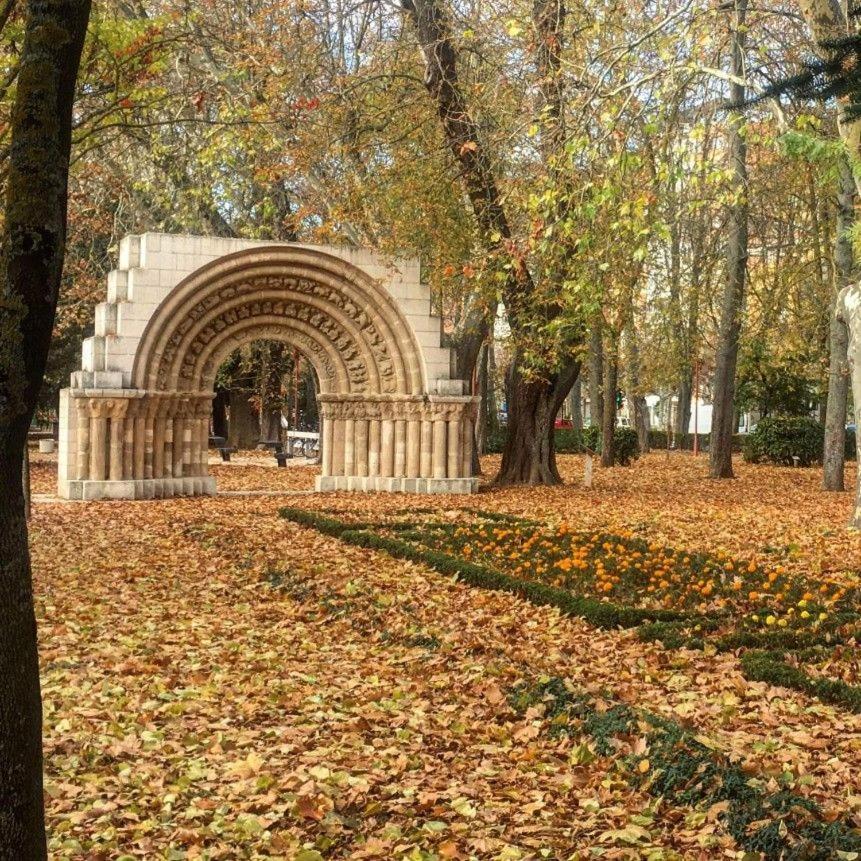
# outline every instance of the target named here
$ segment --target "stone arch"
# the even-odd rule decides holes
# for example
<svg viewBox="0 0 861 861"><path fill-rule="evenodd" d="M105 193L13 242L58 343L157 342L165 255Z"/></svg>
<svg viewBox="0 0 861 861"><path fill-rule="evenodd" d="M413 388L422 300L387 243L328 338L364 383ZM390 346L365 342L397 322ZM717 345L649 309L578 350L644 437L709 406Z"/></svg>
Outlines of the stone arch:
<svg viewBox="0 0 861 861"><path fill-rule="evenodd" d="M439 346L440 320L431 315L428 291L418 280L418 265L404 260L399 271L368 251L145 233L122 240L119 267L108 279L108 301L96 307L96 334L83 345L82 370L72 375L72 386L61 393L60 495L75 498L132 498L215 492L207 466L209 419L215 373L223 359L239 346L258 339L284 340L300 351L314 367L320 386L322 474L317 480L318 489L404 490L422 492L467 492L476 488L471 473L471 449L476 400L463 394L463 382L449 379L449 353Z"/></svg>
<svg viewBox="0 0 861 861"><path fill-rule="evenodd" d="M321 332L333 350L353 364L350 391L372 394L419 394L425 389L418 342L392 298L361 269L320 250L291 246L277 246L229 254L196 271L174 288L146 325L135 359L131 382L143 389L201 389L190 374L190 363L197 353L260 317L302 321Z"/></svg>

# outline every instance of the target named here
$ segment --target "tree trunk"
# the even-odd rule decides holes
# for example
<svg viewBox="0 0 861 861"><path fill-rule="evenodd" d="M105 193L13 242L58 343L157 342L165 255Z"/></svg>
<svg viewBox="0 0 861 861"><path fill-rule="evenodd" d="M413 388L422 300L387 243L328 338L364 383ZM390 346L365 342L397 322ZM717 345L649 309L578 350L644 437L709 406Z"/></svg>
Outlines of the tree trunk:
<svg viewBox="0 0 861 861"><path fill-rule="evenodd" d="M861 284L852 284L842 290L836 304L836 314L847 327L849 335L849 363L851 368L853 397L856 411L856 445L858 452L857 458L861 459L861 424L858 420L859 406L861 402ZM855 505L851 523L856 528L861 529L861 468L858 467Z"/></svg>
<svg viewBox="0 0 861 861"><path fill-rule="evenodd" d="M743 127L743 117L739 111L732 111L729 121L730 145L731 189L734 198L730 204L727 251L727 270L715 364L713 417L710 444L710 473L713 478L733 478L732 441L734 426L735 381L745 288L748 250L748 219L746 145ZM741 82L744 78L745 19L747 0L736 0L732 42L732 72L734 79L730 86L730 99L732 104L743 104L745 97L745 88Z"/></svg>
<svg viewBox="0 0 861 861"><path fill-rule="evenodd" d="M513 357L508 381L508 406L509 412L508 433L503 451L501 468L494 482L499 485L522 484L560 484L562 480L557 467L555 453L555 419L579 372L579 363L572 362L550 380L527 380L518 369L517 357Z"/></svg>
<svg viewBox="0 0 861 861"><path fill-rule="evenodd" d="M457 56L442 3L437 0L400 0L412 21L425 64L425 86L434 102L448 148L458 166L462 183L474 214L484 252L505 264L505 278L500 287L514 341L528 341L536 329L536 323L555 321L561 310L555 302L542 299L524 260L512 253L511 230L494 172L492 158L483 141L482 130L471 113L458 79ZM525 380L517 366L521 353L515 348L512 362L508 430L498 483L558 483L552 439L554 419L579 370L579 364L570 360L561 372L548 372L545 380ZM561 139L561 80L557 74L565 10L561 3L539 3L535 10L535 22L540 32L552 36L539 47L538 64L541 77L538 87L545 110L541 110L542 150Z"/></svg>
<svg viewBox="0 0 861 861"><path fill-rule="evenodd" d="M677 405L675 416L674 432L677 446L686 449L692 413L692 374L689 368L682 372L679 382Z"/></svg>
<svg viewBox="0 0 861 861"><path fill-rule="evenodd" d="M213 435L227 439L228 435L227 409L229 402L229 390L218 388L213 400L212 413L212 429Z"/></svg>
<svg viewBox="0 0 861 861"><path fill-rule="evenodd" d="M847 407L849 386L848 345L848 331L846 325L836 314L836 297L832 310L829 335L829 370L825 425L825 436L823 458L823 489L827 491L843 491L845 487L844 467ZM838 198L838 219L834 250L835 273L838 279L838 291L849 282L853 274L854 260L851 231L854 221L855 185L852 168L844 156L840 161L840 188Z"/></svg>
<svg viewBox="0 0 861 861"><path fill-rule="evenodd" d="M75 83L90 10L89 0L30 1L28 6L11 127L3 237L0 297L0 677L4 689L0 701L0 858L33 861L46 858L41 741L42 718L35 615L22 478L24 446L44 376L62 273L66 233L68 168Z"/></svg>
<svg viewBox="0 0 861 861"><path fill-rule="evenodd" d="M614 352L604 357L604 405L602 425L601 467L612 467L615 463L615 442L614 438L617 419L616 396L618 377L618 362Z"/></svg>
<svg viewBox="0 0 861 861"><path fill-rule="evenodd" d="M590 427L602 426L604 412L603 380L604 372L603 337L600 322L596 322L591 331L589 347L588 389L590 405Z"/></svg>
<svg viewBox="0 0 861 861"><path fill-rule="evenodd" d="M629 350L627 369L628 382L627 386L629 401L633 409L634 425L638 438L638 447L641 453L648 453L650 449L649 434L649 420L647 404L640 385L640 359L638 335L632 311L631 321L627 329Z"/></svg>
<svg viewBox="0 0 861 861"><path fill-rule="evenodd" d="M582 405L582 372L578 376L572 388L569 398L570 403L572 427L574 434L575 444L579 450L582 443L582 434L584 423Z"/></svg>
<svg viewBox="0 0 861 861"><path fill-rule="evenodd" d="M230 445L242 450L254 449L260 440L260 431L258 418L252 410L249 400L252 395L251 391L239 389L230 389L230 411L228 440Z"/></svg>

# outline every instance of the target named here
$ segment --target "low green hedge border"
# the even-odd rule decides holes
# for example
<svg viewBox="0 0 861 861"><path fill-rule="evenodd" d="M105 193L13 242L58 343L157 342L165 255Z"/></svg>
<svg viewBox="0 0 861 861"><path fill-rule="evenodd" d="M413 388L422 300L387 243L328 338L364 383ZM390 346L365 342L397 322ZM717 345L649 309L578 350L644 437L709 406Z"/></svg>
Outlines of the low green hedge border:
<svg viewBox="0 0 861 861"><path fill-rule="evenodd" d="M586 597L578 596L559 588L515 578L485 566L459 559L440 552L418 547L408 542L375 533L315 512L286 507L280 510L281 516L298 524L312 527L355 546L384 551L397 558L428 565L443 574L454 576L470 585L518 595L537 605L557 607L565 615L581 617L597 627L606 628L619 627L634 628L648 621L677 621L690 618L674 611L621 607Z"/></svg>
<svg viewBox="0 0 861 861"><path fill-rule="evenodd" d="M794 666L787 663L782 652L768 651L749 651L740 657L742 670L746 678L778 686L796 689L827 703L838 706L856 714L861 714L861 687L850 685L841 680L815 677Z"/></svg>
<svg viewBox="0 0 861 861"><path fill-rule="evenodd" d="M739 848L744 851L759 853L768 861L832 861L839 852L852 853L861 851L861 832L846 821L827 822L816 802L792 792L787 786L768 791L764 780L754 780L722 752L706 743L706 739L665 718L621 703L602 699L600 703L589 696L569 689L562 678L552 677L517 686L509 693L509 704L521 715L530 707L542 703L551 733L558 735L584 734L592 737L597 755L613 755L615 738L645 737L646 749L642 755L630 754L620 762L630 784L674 805L690 805L704 810L724 801L726 809L718 815Z"/></svg>
<svg viewBox="0 0 861 861"><path fill-rule="evenodd" d="M637 633L642 641L659 641L668 649L686 648L703 649L707 641L701 636L715 629L716 621L667 610L646 610L609 604L588 597L575 595L563 589L512 577L494 569L371 531L379 526L368 523L348 523L319 512L285 506L279 512L282 517L300 525L312 528L352 545L385 552L394 557L426 565L443 574L456 577L469 585L518 595L536 605L556 607L565 615L581 618L599 628L637 628ZM794 689L821 700L856 712L861 701L861 689L836 680L816 679L784 662L780 653L756 651L741 656L741 669L746 678ZM734 651L738 649L802 649L820 645L837 645L846 639L830 632L817 635L789 631L741 632L707 642L720 651ZM686 634L690 629L697 629L694 635Z"/></svg>

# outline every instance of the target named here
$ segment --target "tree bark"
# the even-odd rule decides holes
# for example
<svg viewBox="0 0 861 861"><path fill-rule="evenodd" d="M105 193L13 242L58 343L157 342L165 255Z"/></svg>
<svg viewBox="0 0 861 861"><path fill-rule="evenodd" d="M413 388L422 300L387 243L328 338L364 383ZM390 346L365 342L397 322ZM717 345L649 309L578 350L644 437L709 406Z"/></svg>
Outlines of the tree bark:
<svg viewBox="0 0 861 861"><path fill-rule="evenodd" d="M799 0L799 8L810 29L818 55L828 60L829 50L826 43L840 41L852 32L841 0ZM842 115L838 121L839 133L845 145L851 162L857 162L861 157L861 117L849 117ZM861 195L861 176L855 176L856 193Z"/></svg>
<svg viewBox="0 0 861 861"><path fill-rule="evenodd" d="M241 450L247 450L254 449L258 443L260 438L259 419L252 410L249 399L252 395L251 391L240 389L230 389L230 411L228 440L230 445Z"/></svg>
<svg viewBox="0 0 861 861"><path fill-rule="evenodd" d="M601 467L612 467L615 463L615 441L614 437L617 420L616 393L618 386L618 361L614 351L609 355L605 355L603 388L604 392L604 406L602 420L602 438Z"/></svg>
<svg viewBox="0 0 861 861"><path fill-rule="evenodd" d="M861 402L861 285L856 283L845 287L838 297L836 304L836 315L847 327L849 335L848 346L849 363L851 371L853 398L856 406L856 447L861 453L861 422L857 421L858 406ZM861 467L857 471L856 498L851 525L861 530Z"/></svg>
<svg viewBox="0 0 861 861"><path fill-rule="evenodd" d="M599 321L594 324L590 334L589 351L588 388L590 407L590 427L602 426L604 411L604 391L603 387L604 367L603 342L602 328Z"/></svg>
<svg viewBox="0 0 861 861"><path fill-rule="evenodd" d="M726 279L715 363L713 414L710 444L710 473L713 478L733 478L732 443L735 412L734 406L736 373L742 313L745 293L748 250L748 209L747 150L743 126L743 117L739 111L732 111L729 119L730 131L730 157L732 202L730 206L728 230ZM730 86L730 99L732 104L742 104L745 98L744 75L744 54L746 38L745 21L747 0L735 0L735 19L732 36L732 72L734 79Z"/></svg>
<svg viewBox="0 0 861 861"><path fill-rule="evenodd" d="M456 52L440 0L401 0L401 5L411 18L425 63L425 86L434 101L446 142L460 170L461 179L475 216L484 251L507 263L501 291L514 341L528 341L543 324L558 318L560 307L536 298L538 291L524 260L516 252L488 150L483 143L481 129L471 113L458 80ZM523 358L519 349L513 351L509 388L508 432L497 483L558 483L560 479L556 466L553 438L555 416L580 369L572 354L561 361L561 370L540 369L538 374L527 379L518 365ZM559 56L565 11L561 3L549 1L536 5L534 21L545 39L538 53L541 98L546 109L541 111L542 149L559 139L562 112L553 107L553 100L561 98L558 63L551 55ZM543 15L543 9L553 6L554 14Z"/></svg>
<svg viewBox="0 0 861 861"><path fill-rule="evenodd" d="M219 388L216 391L212 407L212 432L214 436L222 437L226 440L228 436L228 431L227 408L229 404L229 391L225 389Z"/></svg>
<svg viewBox="0 0 861 861"><path fill-rule="evenodd" d="M829 371L825 423L825 435L823 457L823 489L827 491L843 491L845 487L845 450L847 409L849 386L848 345L848 332L846 324L836 314L837 293L832 308L829 336ZM834 266L838 292L852 279L854 262L851 231L854 222L855 184L849 159L843 157L840 162L840 187L838 197L837 229L834 248Z"/></svg>
<svg viewBox="0 0 861 861"><path fill-rule="evenodd" d="M584 423L582 404L582 373L580 373L572 387L569 397L571 415L572 427L574 434L576 446L579 448L582 443L582 434Z"/></svg>
<svg viewBox="0 0 861 861"><path fill-rule="evenodd" d="M2 250L2 291L0 295L0 678L4 687L0 702L0 858L33 861L46 858L44 822L41 728L42 719L36 629L22 475L24 447L43 378L61 281L66 233L68 171L75 83L90 11L90 0L31 0L28 5L15 104L13 109Z"/></svg>
<svg viewBox="0 0 861 861"><path fill-rule="evenodd" d="M678 396L674 430L677 446L686 449L692 412L692 373L689 367L682 371L679 381Z"/></svg>
<svg viewBox="0 0 861 861"><path fill-rule="evenodd" d="M555 419L579 372L579 363L569 366L551 380L532 380L525 378L518 369L518 363L513 360L508 382L509 423L507 440L503 451L501 468L494 482L501 485L515 484L553 485L562 483L555 458Z"/></svg>

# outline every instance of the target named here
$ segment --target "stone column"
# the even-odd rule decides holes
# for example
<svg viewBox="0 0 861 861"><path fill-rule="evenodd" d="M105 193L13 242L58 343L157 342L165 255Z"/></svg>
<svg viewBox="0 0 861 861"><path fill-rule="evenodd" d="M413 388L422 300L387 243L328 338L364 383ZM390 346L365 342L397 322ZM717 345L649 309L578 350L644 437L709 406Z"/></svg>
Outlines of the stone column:
<svg viewBox="0 0 861 861"><path fill-rule="evenodd" d="M433 422L424 418L421 423L421 442L420 465L420 477L425 478L430 478L433 474L432 466L433 458Z"/></svg>
<svg viewBox="0 0 861 861"><path fill-rule="evenodd" d="M394 424L395 425L394 444L394 467L393 474L397 477L404 477L406 474L406 421L402 420L396 420Z"/></svg>
<svg viewBox="0 0 861 861"><path fill-rule="evenodd" d="M321 472L323 476L329 476L333 474L332 470L333 460L333 420L324 415L321 417L322 427L322 438L321 442L322 448L322 455Z"/></svg>
<svg viewBox="0 0 861 861"><path fill-rule="evenodd" d="M163 419L164 432L163 459L163 477L169 478L173 477L174 420L174 405L169 402L166 406L166 414Z"/></svg>
<svg viewBox="0 0 861 861"><path fill-rule="evenodd" d="M447 477L454 478L460 477L462 462L462 424L459 417L449 419L447 425Z"/></svg>
<svg viewBox="0 0 861 861"><path fill-rule="evenodd" d="M407 454L406 475L410 478L418 478L420 474L421 440L421 428L422 424L419 420L412 419L407 422L406 444Z"/></svg>
<svg viewBox="0 0 861 861"><path fill-rule="evenodd" d="M472 464L474 444L474 423L472 418L465 414L462 425L463 438L462 447L463 457L461 475L464 477L472 477Z"/></svg>
<svg viewBox="0 0 861 861"><path fill-rule="evenodd" d="M78 480L87 480L89 476L90 456L90 429L91 425L88 401L84 398L75 398L75 407L77 411L77 437L76 470L75 475Z"/></svg>
<svg viewBox="0 0 861 861"><path fill-rule="evenodd" d="M89 476L90 480L103 481L107 479L107 418L104 411L104 407L97 399L90 399L90 459Z"/></svg>
<svg viewBox="0 0 861 861"><path fill-rule="evenodd" d="M113 403L110 410L110 456L109 477L110 481L121 481L123 476L123 454L125 434L124 410L125 402L121 404Z"/></svg>
<svg viewBox="0 0 861 861"><path fill-rule="evenodd" d="M152 478L159 479L165 477L165 461L166 439L168 421L166 417L167 405L159 398L154 405L152 450L153 456Z"/></svg>
<svg viewBox="0 0 861 861"><path fill-rule="evenodd" d="M355 422L355 475L364 477L368 475L368 470L369 466L368 462L369 424L367 420L358 418Z"/></svg>
<svg viewBox="0 0 861 861"><path fill-rule="evenodd" d="M144 479L146 475L146 455L148 402L144 399L140 399L136 405L133 426L133 455L132 478L137 479Z"/></svg>
<svg viewBox="0 0 861 861"><path fill-rule="evenodd" d="M379 476L381 467L381 424L380 420L374 419L369 421L368 438L368 476Z"/></svg>
<svg viewBox="0 0 861 861"><path fill-rule="evenodd" d="M124 480L129 480L133 478L134 460L134 434L135 416L138 405L137 401L129 400L124 423L123 458L122 467L122 476Z"/></svg>
<svg viewBox="0 0 861 861"><path fill-rule="evenodd" d="M446 437L446 431L447 423L444 418L436 418L433 423L433 445L432 474L433 478L445 478L447 466Z"/></svg>
<svg viewBox="0 0 861 861"><path fill-rule="evenodd" d="M343 419L336 419L332 422L334 426L333 431L332 476L341 476L345 474L344 471L345 462L344 455L344 445L345 423Z"/></svg>
<svg viewBox="0 0 861 861"><path fill-rule="evenodd" d="M184 472L184 456L185 434L187 422L186 413L187 407L185 403L181 403L177 405L173 421L173 430L172 473L175 478L179 478L183 476Z"/></svg>
<svg viewBox="0 0 861 861"><path fill-rule="evenodd" d="M395 450L395 424L393 420L385 419L381 423L381 452L380 475L384 477L390 477L394 475Z"/></svg>
<svg viewBox="0 0 861 861"><path fill-rule="evenodd" d="M354 419L344 419L344 476L355 476L356 472L355 451L355 423Z"/></svg>

